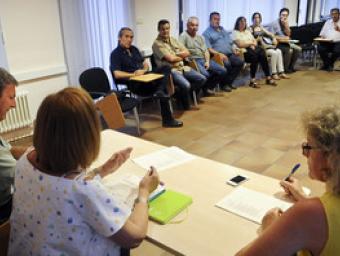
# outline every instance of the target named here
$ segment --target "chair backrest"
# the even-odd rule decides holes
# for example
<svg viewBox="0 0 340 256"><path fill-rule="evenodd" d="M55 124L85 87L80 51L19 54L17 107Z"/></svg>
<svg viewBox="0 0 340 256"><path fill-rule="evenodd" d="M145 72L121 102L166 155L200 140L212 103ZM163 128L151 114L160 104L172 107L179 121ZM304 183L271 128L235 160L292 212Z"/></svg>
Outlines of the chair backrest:
<svg viewBox="0 0 340 256"><path fill-rule="evenodd" d="M95 103L97 109L101 112L104 119L109 128L113 129L117 129L121 128L125 126L125 119L120 105L116 96L117 95L113 93L111 94L106 96Z"/></svg>
<svg viewBox="0 0 340 256"><path fill-rule="evenodd" d="M84 88L86 91L91 92L96 92L107 93L111 90L110 83L107 76L106 72L102 68L96 67L85 70L86 71L82 72L79 78L79 82L83 89Z"/></svg>
<svg viewBox="0 0 340 256"><path fill-rule="evenodd" d="M10 228L10 223L8 219L6 222L0 225L0 256L6 256L7 254L8 246L9 242Z"/></svg>
<svg viewBox="0 0 340 256"><path fill-rule="evenodd" d="M154 54L153 53L150 57L151 68L153 71L157 69L157 64L156 63Z"/></svg>
<svg viewBox="0 0 340 256"><path fill-rule="evenodd" d="M175 93L175 87L172 75L170 75L170 77L167 87L168 94L171 96ZM154 54L153 53L150 57L150 61L152 69L152 71L156 72L157 68L157 64L156 63Z"/></svg>

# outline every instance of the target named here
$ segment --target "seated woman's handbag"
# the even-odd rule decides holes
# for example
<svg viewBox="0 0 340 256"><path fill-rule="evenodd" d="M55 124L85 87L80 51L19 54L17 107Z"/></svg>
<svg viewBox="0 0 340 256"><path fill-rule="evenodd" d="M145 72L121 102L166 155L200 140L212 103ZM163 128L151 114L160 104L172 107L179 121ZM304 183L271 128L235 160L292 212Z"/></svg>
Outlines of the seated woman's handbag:
<svg viewBox="0 0 340 256"><path fill-rule="evenodd" d="M275 49L276 47L273 42L273 39L270 37L266 35L261 35L263 36L259 36L259 39L261 47L266 50L269 49Z"/></svg>

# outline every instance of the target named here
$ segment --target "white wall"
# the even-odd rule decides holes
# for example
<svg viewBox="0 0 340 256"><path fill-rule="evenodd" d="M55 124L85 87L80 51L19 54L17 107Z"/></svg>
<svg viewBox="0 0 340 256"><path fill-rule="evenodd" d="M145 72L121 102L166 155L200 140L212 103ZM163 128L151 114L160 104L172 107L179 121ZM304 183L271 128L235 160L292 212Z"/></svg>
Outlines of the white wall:
<svg viewBox="0 0 340 256"><path fill-rule="evenodd" d="M135 35L136 39L134 43L141 49L150 49L158 33L157 28L157 24L160 19L166 19L170 21L171 27L171 34L177 38L178 36L179 27L178 20L179 20L178 13L178 0L158 0L160 1L152 0L134 0L135 16L135 20L136 24L135 29Z"/></svg>
<svg viewBox="0 0 340 256"><path fill-rule="evenodd" d="M17 0L2 0L0 3L0 15L4 38L9 71L14 75L19 82L18 90L25 89L29 91L29 103L31 112L34 118L38 107L45 96L67 86L66 66L64 58L64 53L60 26L58 0L29 0L25 1Z"/></svg>
<svg viewBox="0 0 340 256"><path fill-rule="evenodd" d="M285 0L285 7L289 9L290 10L289 19L289 25L292 26L296 26L297 24L296 19L298 7L298 0Z"/></svg>

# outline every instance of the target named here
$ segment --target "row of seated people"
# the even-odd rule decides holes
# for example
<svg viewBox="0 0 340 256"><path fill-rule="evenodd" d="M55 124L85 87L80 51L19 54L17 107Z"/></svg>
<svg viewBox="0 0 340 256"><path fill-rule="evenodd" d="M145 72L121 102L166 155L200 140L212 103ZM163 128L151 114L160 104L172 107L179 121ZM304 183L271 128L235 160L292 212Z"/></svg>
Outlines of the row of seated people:
<svg viewBox="0 0 340 256"><path fill-rule="evenodd" d="M252 24L248 29L245 17L239 17L236 21L232 36L220 24L220 15L217 11L210 14L210 26L205 31L202 36L197 34L199 22L197 17L190 17L187 22L187 30L182 33L178 40L170 36L170 23L166 20L159 21L158 26L159 34L152 46L154 60L157 67L152 71L164 74L164 79L153 82L154 86L145 86L137 82L129 82L129 86L132 92L140 95L153 93L160 98L163 127L181 127L183 123L173 118L169 106L169 97L167 87L170 73L177 89L177 95L184 111L190 109L190 92L202 89L204 94L209 96L218 83L222 90L228 92L235 88L233 82L243 67L244 61L250 63L250 75L251 79L249 85L254 88L259 88L255 78L259 63L266 77L266 83L276 86L275 80L282 78L290 78L285 74L295 72L294 66L301 52L301 47L290 41L291 31L288 21L289 9L283 7L279 13L279 18L265 27L261 24L262 20L261 14L257 12L252 15ZM133 31L129 28L122 28L119 33L119 46L111 53L111 70L116 81L126 80L131 77L145 74L150 69L137 48L132 45ZM339 37L339 10L335 8L331 10L332 19L326 22L320 34L324 38L329 38L335 42L321 42L319 46L320 55L324 63L323 69L331 71L335 59L339 56L339 47L336 41ZM194 60L198 70L194 70L184 61L188 59ZM216 63L210 56L218 57L222 61L222 66ZM270 57L271 70L266 56ZM331 52L331 57L327 54Z"/></svg>
<svg viewBox="0 0 340 256"><path fill-rule="evenodd" d="M118 194L108 192L103 182L102 178L113 173L129 158L132 148L127 148L115 153L101 166L93 170L86 170L98 156L100 145L100 126L98 116L91 97L80 88L66 88L45 98L38 110L33 137L33 147L21 152L21 158L16 162L12 155L13 149L1 140L0 173L12 171L11 178L14 182L13 208L10 220L10 234L8 255L122 255L129 255L125 248L137 247L146 238L148 223L148 195L159 185L159 176L156 169L151 168L140 181L138 192L133 208ZM293 255L297 252L301 255L339 255L340 251L338 240L340 209L339 168L340 112L338 106L321 108L304 116L303 124L307 141L302 144L302 154L308 159L309 177L327 184L325 193L321 197L309 198L305 195L297 179L290 177L280 183L291 198L296 201L292 207L285 212L276 208L271 210L264 216L258 238L239 251L236 255ZM0 120L4 119L7 111L15 106L15 92L16 80L6 71L0 68Z"/></svg>
<svg viewBox="0 0 340 256"><path fill-rule="evenodd" d="M250 63L250 73L251 79L249 85L254 88L259 88L255 80L255 75L260 64L265 74L267 84L276 85L275 80L282 78L289 78L284 72L294 72L294 65L301 51L300 47L291 43L278 44L277 39L284 40L288 39L290 35L288 20L289 10L284 7L280 12L280 18L270 26L271 33L261 25L262 18L260 13L254 13L252 18L253 24L248 30L244 16L238 18L232 36L220 25L220 15L217 11L210 14L210 26L205 31L202 36L197 34L199 22L197 17L190 17L187 22L187 30L182 33L178 40L170 36L170 23L166 20L159 20L158 25L158 36L152 45L153 57L156 66L153 71L164 74L163 78L152 82L152 86L137 82L128 81L131 77L146 74L150 69L148 63L142 56L138 48L132 45L134 35L132 29L125 27L121 28L118 35L119 43L110 55L110 68L116 83L128 83L129 89L137 95L154 95L160 99L162 121L163 127L181 127L183 123L173 118L169 103L169 94L167 87L171 75L175 84L178 100L184 110L190 109L190 96L192 91L203 90L203 95L209 95L218 84L223 91L229 92L234 89L233 82L240 72L244 65L244 61ZM184 60L195 60L197 70L192 69ZM221 63L216 63L210 56L216 56ZM271 71L268 64L267 56L270 56ZM272 41L268 43L268 38Z"/></svg>

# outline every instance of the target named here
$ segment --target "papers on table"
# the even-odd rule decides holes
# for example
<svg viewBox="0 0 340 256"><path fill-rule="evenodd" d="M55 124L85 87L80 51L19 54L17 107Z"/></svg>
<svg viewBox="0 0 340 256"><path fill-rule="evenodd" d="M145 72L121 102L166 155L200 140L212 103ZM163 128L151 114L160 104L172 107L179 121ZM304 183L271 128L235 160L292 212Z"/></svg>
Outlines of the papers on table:
<svg viewBox="0 0 340 256"><path fill-rule="evenodd" d="M133 159L131 160L140 166L145 169L149 169L151 167L149 166L153 166L159 171L163 170L176 166L192 160L196 157L194 155L190 154L183 150L175 146L164 149L139 157Z"/></svg>
<svg viewBox="0 0 340 256"><path fill-rule="evenodd" d="M293 205L292 204L275 198L266 194L249 189L242 187L238 187L219 202L215 205L218 207L257 223L261 224L262 219L266 212L274 207L278 207L284 211Z"/></svg>
<svg viewBox="0 0 340 256"><path fill-rule="evenodd" d="M130 174L126 174L118 177L114 180L110 179L103 179L103 183L109 193L111 193L122 202L130 208L132 208L135 200L138 195L138 190L139 184L142 178L135 175ZM165 191L165 186L160 184L159 184L157 188L149 195L149 201L150 201L156 198Z"/></svg>
<svg viewBox="0 0 340 256"><path fill-rule="evenodd" d="M133 175L129 174L124 175L120 177L116 177L115 179L103 179L102 181L108 192L113 195L118 200L123 203L130 209L133 207L134 201L137 198L138 194L138 186L140 179L138 176Z"/></svg>

